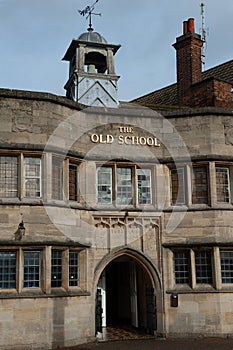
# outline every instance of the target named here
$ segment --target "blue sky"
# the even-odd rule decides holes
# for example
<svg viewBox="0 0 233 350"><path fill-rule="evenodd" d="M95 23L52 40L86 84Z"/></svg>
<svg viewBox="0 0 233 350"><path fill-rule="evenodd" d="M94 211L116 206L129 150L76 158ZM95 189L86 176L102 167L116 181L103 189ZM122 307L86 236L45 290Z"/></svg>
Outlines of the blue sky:
<svg viewBox="0 0 233 350"><path fill-rule="evenodd" d="M196 32L200 34L201 24L201 14L200 1L194 0L100 0L96 6L96 12L102 12L102 17L94 16L93 21L94 29L103 35L109 43L123 45L115 57L116 71L121 77L119 83L119 99L127 101L163 87L176 81L176 68L175 51L172 45L178 36L182 35L182 23L190 17L195 17ZM72 39L77 37L88 28L88 23L83 17L79 15L78 10L92 4L95 0L0 0L0 42L1 46L0 67L0 88L6 88L49 92L60 95L65 95L64 85L68 77L68 63L61 60ZM206 69L227 61L233 59L232 29L233 7L233 0L205 0L205 20L207 32Z"/></svg>

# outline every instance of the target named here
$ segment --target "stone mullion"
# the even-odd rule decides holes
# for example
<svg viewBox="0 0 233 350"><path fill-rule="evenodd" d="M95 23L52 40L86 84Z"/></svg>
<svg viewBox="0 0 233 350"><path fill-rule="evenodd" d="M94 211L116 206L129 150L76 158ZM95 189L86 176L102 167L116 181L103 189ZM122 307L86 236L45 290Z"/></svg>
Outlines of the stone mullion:
<svg viewBox="0 0 233 350"><path fill-rule="evenodd" d="M189 208L192 204L192 167L191 165L187 165L186 168L186 186L186 203Z"/></svg>
<svg viewBox="0 0 233 350"><path fill-rule="evenodd" d="M216 206L217 202L217 198L216 183L216 177L215 162L210 162L209 165L209 200L211 207L212 207Z"/></svg>
<svg viewBox="0 0 233 350"><path fill-rule="evenodd" d="M24 183L25 179L24 172L24 157L22 153L21 153L19 157L19 186L18 184L19 188L19 198L21 201L24 196Z"/></svg>
<svg viewBox="0 0 233 350"><path fill-rule="evenodd" d="M136 166L133 166L132 169L132 175L131 173L132 179L132 205L136 207L138 204L138 194L137 181L137 177L136 179L137 175Z"/></svg>
<svg viewBox="0 0 233 350"><path fill-rule="evenodd" d="M69 159L65 159L63 165L63 201L64 199L67 203L69 200Z"/></svg>
<svg viewBox="0 0 233 350"><path fill-rule="evenodd" d="M163 169L165 177L165 187L167 190L165 194L165 200L164 207L166 208L170 207L172 200L171 202L171 198L170 181L171 183L170 174L170 170L168 166L164 165L164 169ZM154 199L153 198L153 203L155 203ZM155 186L151 187L154 188L155 188ZM153 192L153 196L154 198L154 194Z"/></svg>
<svg viewBox="0 0 233 350"><path fill-rule="evenodd" d="M79 254L78 265L79 263L79 272L78 270L79 278L79 285L80 289L85 290L91 289L90 288L90 284L93 282L88 280L88 276L90 276L89 268L88 249L85 249L79 252Z"/></svg>
<svg viewBox="0 0 233 350"><path fill-rule="evenodd" d="M195 259L195 252L192 250L190 250L190 272L191 274L190 279L191 287L193 290L196 286L196 276Z"/></svg>
<svg viewBox="0 0 233 350"><path fill-rule="evenodd" d="M67 249L62 252L62 286L64 289L68 290L69 286L69 249Z"/></svg>
<svg viewBox="0 0 233 350"><path fill-rule="evenodd" d="M44 170L43 175L43 186L44 190L43 193L44 201L46 202L52 199L52 154L50 153L45 153L43 160L43 165Z"/></svg>
<svg viewBox="0 0 233 350"><path fill-rule="evenodd" d="M144 242L145 236L146 226L142 225L141 226L140 235L141 235L140 239L141 243L141 251L144 252Z"/></svg>
<svg viewBox="0 0 233 350"><path fill-rule="evenodd" d="M116 165L115 163L112 169L112 201L115 205L116 207L117 203L117 177L116 172L117 170Z"/></svg>
<svg viewBox="0 0 233 350"><path fill-rule="evenodd" d="M214 281L215 287L217 290L221 290L222 286L221 277L221 273L220 252L219 247L214 247L213 252L213 267Z"/></svg>
<svg viewBox="0 0 233 350"><path fill-rule="evenodd" d="M50 294L51 292L51 246L47 246L45 247L44 256L44 287L43 285L46 294Z"/></svg>
<svg viewBox="0 0 233 350"><path fill-rule="evenodd" d="M155 197L155 207L158 209L163 210L166 202L166 191L167 193L166 184L166 174L164 174L164 166L161 164L157 164L155 167L155 186L156 190Z"/></svg>
<svg viewBox="0 0 233 350"><path fill-rule="evenodd" d="M23 252L22 248L19 248L17 258L17 275L16 286L18 293L21 293L23 288L23 269L24 271L23 264Z"/></svg>

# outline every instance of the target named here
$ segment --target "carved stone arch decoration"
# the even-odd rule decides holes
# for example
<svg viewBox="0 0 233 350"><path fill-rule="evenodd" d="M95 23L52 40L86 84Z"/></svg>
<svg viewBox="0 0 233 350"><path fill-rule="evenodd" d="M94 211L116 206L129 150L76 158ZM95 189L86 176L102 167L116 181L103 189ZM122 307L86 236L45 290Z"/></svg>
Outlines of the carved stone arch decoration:
<svg viewBox="0 0 233 350"><path fill-rule="evenodd" d="M126 226L124 222L118 218L114 219L113 218L111 222L110 235L110 247L111 249L115 249L117 247L126 245Z"/></svg>
<svg viewBox="0 0 233 350"><path fill-rule="evenodd" d="M153 290L156 300L157 327L156 333L161 335L164 334L164 303L162 289L162 278L161 274L156 266L154 265L153 261L146 256L142 253L132 248L126 247L123 247L114 249L108 254L100 260L96 267L94 271L93 288L93 295L95 295L99 281L103 273L108 266L110 264L119 259L129 258L132 262L139 266L144 272L150 284L150 290Z"/></svg>
<svg viewBox="0 0 233 350"><path fill-rule="evenodd" d="M119 218L112 218L111 221L111 225L113 228L119 226L119 227L121 226L125 226L125 221L124 223L123 219Z"/></svg>
<svg viewBox="0 0 233 350"><path fill-rule="evenodd" d="M100 228L110 228L110 222L106 219L107 220L100 218L99 220L95 222L95 227Z"/></svg>
<svg viewBox="0 0 233 350"><path fill-rule="evenodd" d="M143 248L143 225L135 220L135 219L130 220L132 221L128 221L127 230L127 240L126 244L131 247L139 250L141 251L145 250Z"/></svg>
<svg viewBox="0 0 233 350"><path fill-rule="evenodd" d="M95 221L95 239L97 251L101 254L103 248L104 249L109 249L110 247L110 223L108 219L99 218L99 219Z"/></svg>
<svg viewBox="0 0 233 350"><path fill-rule="evenodd" d="M155 222L151 221L147 221L149 222L145 223L144 230L144 237L143 243L144 253L150 256L153 260L160 271L161 271L162 266L161 265L161 253L162 255L161 248L161 238L160 229L159 225Z"/></svg>

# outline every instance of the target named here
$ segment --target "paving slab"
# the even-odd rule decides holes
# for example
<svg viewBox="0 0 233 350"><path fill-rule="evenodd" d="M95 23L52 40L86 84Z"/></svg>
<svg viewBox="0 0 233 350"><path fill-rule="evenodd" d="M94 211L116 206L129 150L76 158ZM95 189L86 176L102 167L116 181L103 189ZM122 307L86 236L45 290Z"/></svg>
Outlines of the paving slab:
<svg viewBox="0 0 233 350"><path fill-rule="evenodd" d="M75 347L64 348L63 350L182 350L233 350L233 338L205 338L201 339L161 339L139 340L119 341L101 342L75 346Z"/></svg>

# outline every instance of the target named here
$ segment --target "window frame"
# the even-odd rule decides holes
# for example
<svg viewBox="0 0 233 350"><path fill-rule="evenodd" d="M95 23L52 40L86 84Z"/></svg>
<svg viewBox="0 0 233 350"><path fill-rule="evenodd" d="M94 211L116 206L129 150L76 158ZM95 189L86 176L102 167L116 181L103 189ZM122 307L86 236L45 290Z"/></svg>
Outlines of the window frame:
<svg viewBox="0 0 233 350"><path fill-rule="evenodd" d="M216 202L219 204L231 204L231 170L230 166L229 166L222 164L215 164L216 183ZM217 169L226 170L227 170L227 185L224 184L223 186L228 188L228 201L224 201L218 200L218 182ZM220 182L219 185L221 185ZM224 190L223 191L224 193Z"/></svg>
<svg viewBox="0 0 233 350"><path fill-rule="evenodd" d="M53 200L63 200L64 198L64 188L63 190L64 182L64 160L63 158L53 154L52 157L52 169L51 198ZM54 175L55 170L56 168L56 172ZM56 179L56 184L55 182Z"/></svg>
<svg viewBox="0 0 233 350"><path fill-rule="evenodd" d="M13 188L9 191L15 193L15 195L6 195L6 191L5 190L7 183L9 186L9 183L6 181L7 179L12 180L12 176L6 177L2 177L4 181L2 182L3 188L2 190L3 194L2 196L0 195L1 198L6 199L14 199L19 198L20 194L20 158L18 154L2 154L0 155L0 159L3 158L11 158L12 160L14 159L16 160L16 164L11 163L17 168L13 170L14 171L14 175L13 179L16 180L15 182L11 183L10 184L12 187ZM6 170L5 168L5 173L7 172L7 168ZM12 171L10 168L8 171ZM0 176L1 178L1 174L0 172ZM7 164L6 161L5 164ZM1 168L0 170L1 172Z"/></svg>
<svg viewBox="0 0 233 350"><path fill-rule="evenodd" d="M213 271L214 273L213 264L213 255L212 250L202 248L204 249L194 249L195 261L195 283L198 285L213 285L214 280L213 277ZM197 255L200 254L204 254L204 253L209 255L208 258L206 254L206 256L199 256L202 260L204 259L205 261L201 262L203 263L197 261ZM198 267L199 265L199 270L202 275L203 276L198 276ZM206 257L210 261L205 260L205 259ZM207 274L210 273L209 275Z"/></svg>
<svg viewBox="0 0 233 350"><path fill-rule="evenodd" d="M185 165L183 166L178 166L174 168L170 168L170 195L171 205L174 206L180 206L187 205L188 198L187 197L187 170ZM177 177L176 182L178 183L177 187L177 191L174 191L174 183L172 171L173 172L175 171L176 172L175 176ZM182 177L178 174L181 169L182 171ZM177 193L175 193L176 198L173 199L174 195L173 196L173 191ZM180 197L183 196L183 200L181 202L179 198ZM182 189L180 192L180 187L182 187Z"/></svg>
<svg viewBox="0 0 233 350"><path fill-rule="evenodd" d="M96 183L97 199L97 203L103 205L103 204L110 205L113 203L113 195L114 191L113 184L113 167L111 166L97 166L96 169ZM106 171L101 174L101 172L102 169L109 170L109 183L106 181L99 181L99 176L101 176L102 174L103 178L105 173L106 174L108 173ZM108 198L105 200L104 200L102 195L99 194L104 193L106 192L106 195L110 194L111 195L106 197ZM100 187L104 187L106 189L104 190L98 191ZM110 191L110 193L107 192Z"/></svg>
<svg viewBox="0 0 233 350"><path fill-rule="evenodd" d="M135 189L134 182L136 178L135 177L135 167L125 166L124 166L118 165L120 166L116 166L116 184L115 182L116 189L116 205L119 206L132 206L135 202ZM122 171L124 170L128 170L131 172L127 173ZM120 173L119 169L123 172ZM119 182L118 179L122 179ZM128 194L125 197L124 194ZM123 183L121 182L125 182L125 184Z"/></svg>
<svg viewBox="0 0 233 350"><path fill-rule="evenodd" d="M18 254L17 250L11 249L13 250L9 250L3 249L4 250L0 250L0 268L1 272L0 279L0 289L1 293L3 291L16 290L17 286L17 268ZM2 263L1 258L1 254L14 254L14 259L15 263L14 265ZM1 281L1 275L5 273L2 271L6 270L7 267L8 276L12 276L14 274L15 279L2 279ZM13 284L13 285L6 287L2 287L1 284L4 283L9 283ZM14 272L12 271L14 268Z"/></svg>
<svg viewBox="0 0 233 350"><path fill-rule="evenodd" d="M63 286L63 275L64 277L63 269L64 259L63 254L63 250L54 248L51 251L51 282L50 280L51 285L51 289L58 288L62 288ZM55 260L55 257L52 256L56 254L55 253L60 255L57 258L56 256L57 264L53 263L53 260ZM56 278L55 276L56 274ZM58 280L57 278L58 276Z"/></svg>
<svg viewBox="0 0 233 350"><path fill-rule="evenodd" d="M76 163L69 160L68 169L68 180L69 186L68 195L69 201L75 202L79 202L80 201L79 190L79 164ZM73 184L74 188L74 199L71 198L71 175L71 167L75 168L75 173L76 177L75 184Z"/></svg>
<svg viewBox="0 0 233 350"><path fill-rule="evenodd" d="M228 286L226 285L232 286L233 284L233 249L225 249L221 248L220 251L220 266L221 280L221 284L224 286ZM230 265L231 267L231 269L227 269L223 270L222 265L223 259L222 255L224 254L222 253L231 253L232 255L231 259L232 261ZM231 275L228 279L226 276L224 276L224 270L226 274L227 273L231 272L232 276ZM232 282L224 282L223 280L225 278L226 280L231 278L232 280ZM229 260L230 260L229 256L228 258L225 258Z"/></svg>
<svg viewBox="0 0 233 350"><path fill-rule="evenodd" d="M174 280L174 284L177 286L185 286L183 285L190 286L191 284L191 266L190 251L191 250L183 248L185 249L174 250L173 253L173 268ZM184 261L184 259L188 261L187 262L186 264L176 264L176 260L178 260L179 259ZM182 272L183 277L179 276L176 276L176 274L181 274ZM178 254L182 254L184 256L182 257L178 257ZM182 270L181 266L185 267ZM181 280L182 278L183 280L182 282ZM184 281L185 279L186 281L185 283ZM177 268L180 267L179 269ZM177 281L179 281L180 279L180 282ZM177 254L177 258L176 256ZM186 254L186 258L185 256Z"/></svg>
<svg viewBox="0 0 233 350"><path fill-rule="evenodd" d="M192 248L188 247L182 248L176 248L172 249L173 257L172 256L173 270L173 286L179 289L189 288L194 289L199 289L203 287L215 287L215 280L214 276L215 272L214 265L213 249L206 247L199 248L195 247ZM181 281L180 283L177 283L176 277L175 260L175 254L182 254L186 253L188 261L185 265L186 269L180 269L177 273L179 272L186 273L186 282ZM209 257L208 268L205 268L205 264L203 264L201 269L203 274L206 272L210 272L210 276L204 276L203 278L207 278L211 279L207 282L201 281L201 277L198 276L198 266L200 267L201 265L197 263L197 254L207 253L210 254ZM198 282L199 277L200 279Z"/></svg>
<svg viewBox="0 0 233 350"><path fill-rule="evenodd" d="M200 163L196 164L192 164L191 178L192 198L192 205L209 205L210 199L210 187L209 180L210 182L209 175L209 169L207 164L205 163ZM201 169L201 168L205 169L206 179L206 184L197 182L194 186L194 180L197 179L194 175L196 169ZM203 190L200 190L201 187L204 187L205 185L205 188L206 196L202 196L200 197L195 194L197 193L203 193ZM193 190L196 188L198 188L198 190ZM203 198L205 198L205 200L200 200Z"/></svg>
<svg viewBox="0 0 233 350"><path fill-rule="evenodd" d="M79 287L80 281L80 253L79 251L70 249L68 253L69 253L69 257L68 268L69 272L68 285L69 288L75 288ZM77 263L75 264L71 264L71 254L76 254ZM72 276L74 273L75 277L73 279ZM75 282L76 284L73 283L73 284L70 282ZM77 269L76 270L76 271L73 270Z"/></svg>
<svg viewBox="0 0 233 350"><path fill-rule="evenodd" d="M22 178L23 186L23 197L26 198L34 198L38 199L42 198L42 157L36 156L27 155L23 155L23 180ZM26 169L25 160L28 159L39 159L39 176L37 177L31 177L27 176L26 178ZM25 184L27 180L27 179L31 179L36 180L34 179L39 179L39 195L37 196L27 196L26 193L26 188Z"/></svg>
<svg viewBox="0 0 233 350"><path fill-rule="evenodd" d="M41 250L31 250L23 249L23 269L22 276L23 280L22 281L22 285L23 289L41 289L42 273L42 254ZM39 260L39 264L35 265L37 264L31 265L33 264L27 265L25 266L25 257L27 253L36 253L40 255L36 258ZM28 280L25 279L25 270L27 266L28 273L27 271L28 276L29 274L33 275L32 269L32 267L34 271L34 275L37 274L38 274L38 280L34 279ZM25 285L25 282L30 283L30 282L36 284L37 281L38 283L38 285L31 286L27 285ZM31 257L29 260L35 260L35 259Z"/></svg>
<svg viewBox="0 0 233 350"><path fill-rule="evenodd" d="M154 188L154 175L153 166L149 165L148 166L144 164L141 167L135 164L125 163L108 163L103 165L96 163L96 201L97 205L103 206L124 207L142 207L146 206L148 207L154 205L154 194L152 188ZM131 188L132 200L128 202L122 203L124 202L119 202L118 197L119 189L118 191L117 174L117 169L130 169L131 173ZM146 170L150 171L150 187L146 186L150 189L150 203L141 204L139 200L139 187L137 171L139 170ZM98 189L101 185L99 185L98 178L99 173L101 168L106 168L110 170L111 168L111 179L109 183L105 184L108 188L111 184L110 192L109 201L103 202L101 203Z"/></svg>
<svg viewBox="0 0 233 350"><path fill-rule="evenodd" d="M0 286L3 285L0 289L0 298L2 297L14 295L18 296L26 294L27 296L31 296L45 294L49 296L56 292L56 288L61 292L65 292L70 291L75 294L77 293L81 295L87 291L87 269L86 271L87 256L86 249L78 247L59 247L43 246L39 247L31 246L32 247L27 246L17 247L19 246L6 247L2 246L0 249L0 265L1 263L1 253L14 254L15 263L14 268L14 279L10 281L11 285L4 285L4 282L10 278L0 280ZM62 265L60 265L60 271L62 271L62 275L61 284L52 286L52 251L60 251L62 258ZM25 278L25 272L33 275L35 270L35 264L25 264L26 261L30 262L31 257L29 253L35 253L39 254L35 257L39 259L39 264L36 264L36 283L33 279L31 286L29 279ZM75 261L71 263L72 254L75 254ZM5 271L3 271L2 277L6 278L4 275ZM8 263L7 269L11 267ZM74 278L71 278L71 273L73 274ZM45 267L50 265L50 269Z"/></svg>
<svg viewBox="0 0 233 350"><path fill-rule="evenodd" d="M136 171L136 185L137 197L136 195L138 205L141 206L148 205L152 205L153 198L152 193L152 169L150 168L138 168L137 166ZM140 202L139 192L140 194L139 187L140 187L139 184L138 174L141 170L142 174L139 175L142 176L147 176L145 172L143 175L143 171L147 172L147 171L151 172L149 174L149 186L145 186L141 185L141 188L148 189L149 187L149 191L145 191L145 192L149 193L149 202L144 203ZM147 181L147 179L143 179L145 180L140 180L143 181Z"/></svg>

